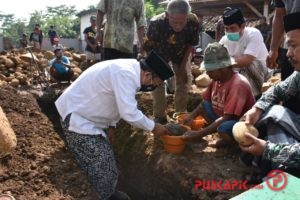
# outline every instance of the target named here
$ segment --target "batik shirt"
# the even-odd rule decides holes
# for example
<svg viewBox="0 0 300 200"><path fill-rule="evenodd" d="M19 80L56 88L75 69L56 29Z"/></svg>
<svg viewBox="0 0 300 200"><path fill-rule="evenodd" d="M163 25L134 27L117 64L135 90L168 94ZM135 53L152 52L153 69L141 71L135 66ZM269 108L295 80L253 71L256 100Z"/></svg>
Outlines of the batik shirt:
<svg viewBox="0 0 300 200"><path fill-rule="evenodd" d="M141 27L146 27L146 19L144 9L144 0L100 0L99 4L96 8L106 15L107 22L106 22L104 30L104 48L112 48L120 51L126 53L133 53L133 44L135 31L135 22L137 29Z"/></svg>
<svg viewBox="0 0 300 200"><path fill-rule="evenodd" d="M279 163L284 166L286 167L295 168L300 168L300 143L290 144L276 144L268 142L267 141L266 147L263 154L263 159L268 160L269 160L275 163Z"/></svg>
<svg viewBox="0 0 300 200"><path fill-rule="evenodd" d="M286 14L290 14L292 13L299 12L300 10L300 2L296 0L274 0L273 2L275 7L278 8L285 8L286 12Z"/></svg>
<svg viewBox="0 0 300 200"><path fill-rule="evenodd" d="M197 16L191 13L189 14L187 24L181 32L176 32L169 26L169 22L167 18L165 12L159 15L152 18L149 24L149 28L148 29L147 34L144 45L144 49L148 52L153 49L161 55L167 62L171 61L177 64L181 64L188 45L194 46L198 45L199 39L199 27L200 27Z"/></svg>
<svg viewBox="0 0 300 200"><path fill-rule="evenodd" d="M254 106L261 109L265 111L269 109L272 105L277 104L278 104L282 101L283 102L285 102L291 98L296 96L300 103L300 72L296 71L295 72L282 82L268 89L257 102ZM299 118L296 120L300 120L300 116Z"/></svg>

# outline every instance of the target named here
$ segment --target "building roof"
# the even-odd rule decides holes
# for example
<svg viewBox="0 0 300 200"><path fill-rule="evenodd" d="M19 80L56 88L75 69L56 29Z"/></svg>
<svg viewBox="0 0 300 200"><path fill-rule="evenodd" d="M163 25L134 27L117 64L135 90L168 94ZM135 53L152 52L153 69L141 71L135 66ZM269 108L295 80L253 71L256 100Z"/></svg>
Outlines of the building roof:
<svg viewBox="0 0 300 200"><path fill-rule="evenodd" d="M192 12L198 15L199 16L215 16L222 15L223 12L225 7L239 8L242 10L244 17L249 18L258 17L264 13L264 4L267 3L267 4L270 8L270 4L271 0L219 0L189 0L192 10ZM160 3L163 5L167 5L168 1L170 0L166 0L166 1Z"/></svg>
<svg viewBox="0 0 300 200"><path fill-rule="evenodd" d="M81 16L92 14L98 11L96 10L98 9L94 8L92 9L84 10L78 13L77 16L79 17L83 17Z"/></svg>
<svg viewBox="0 0 300 200"><path fill-rule="evenodd" d="M202 19L202 24L205 32L206 31L214 31L216 30L217 22L222 19L222 15L217 15L219 16L203 16ZM251 27L255 27L259 22L259 18L249 18L247 19L246 20L246 26Z"/></svg>

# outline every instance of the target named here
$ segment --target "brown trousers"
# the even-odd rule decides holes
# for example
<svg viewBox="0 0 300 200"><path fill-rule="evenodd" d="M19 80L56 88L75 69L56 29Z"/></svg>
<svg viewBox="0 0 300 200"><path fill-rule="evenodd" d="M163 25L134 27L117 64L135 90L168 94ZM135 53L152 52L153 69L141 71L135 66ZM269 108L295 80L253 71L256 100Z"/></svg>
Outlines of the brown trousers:
<svg viewBox="0 0 300 200"><path fill-rule="evenodd" d="M175 112L186 112L188 99L188 93L191 87L192 76L191 71L191 64L189 60L186 65L184 69L181 69L178 64L172 63L172 67L175 74ZM162 85L158 87L152 92L153 100L153 111L154 117L166 117L166 107L165 86L163 83Z"/></svg>

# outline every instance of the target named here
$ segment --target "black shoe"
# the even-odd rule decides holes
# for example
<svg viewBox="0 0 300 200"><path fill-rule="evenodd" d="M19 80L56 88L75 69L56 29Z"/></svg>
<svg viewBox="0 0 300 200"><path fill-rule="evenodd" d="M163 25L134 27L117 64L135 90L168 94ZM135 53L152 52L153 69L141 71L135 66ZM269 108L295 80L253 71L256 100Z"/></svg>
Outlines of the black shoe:
<svg viewBox="0 0 300 200"><path fill-rule="evenodd" d="M163 125L168 123L168 121L166 117L155 117L154 120L154 122L158 123L163 124Z"/></svg>
<svg viewBox="0 0 300 200"><path fill-rule="evenodd" d="M116 190L111 197L108 198L108 200L131 200L131 199L126 193Z"/></svg>

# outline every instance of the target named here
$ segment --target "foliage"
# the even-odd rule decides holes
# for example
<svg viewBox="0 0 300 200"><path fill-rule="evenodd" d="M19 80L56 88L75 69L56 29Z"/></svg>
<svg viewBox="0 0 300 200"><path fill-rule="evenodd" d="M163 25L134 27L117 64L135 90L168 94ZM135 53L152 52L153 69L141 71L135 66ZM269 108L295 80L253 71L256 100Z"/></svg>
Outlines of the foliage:
<svg viewBox="0 0 300 200"><path fill-rule="evenodd" d="M74 6L59 5L61 6L50 7L46 7L46 11L38 11L36 10L30 14L29 22L25 19L15 19L14 14L0 14L0 29L1 27L0 36L12 38L14 45L18 44L18 42L22 34L25 33L29 36L33 30L36 24L40 24L45 37L47 37L48 31L51 25L54 25L59 36L66 38L77 38L80 34L80 19L76 16L77 12ZM166 9L159 5L160 0L146 0L145 3L146 16L148 20L152 17L163 12ZM90 9L94 9L96 6L92 5L87 8Z"/></svg>
<svg viewBox="0 0 300 200"><path fill-rule="evenodd" d="M80 30L80 19L76 16L77 12L74 6L70 6L62 5L60 6L50 7L46 7L46 11L35 11L31 13L30 18L28 23L24 20L19 19L15 19L14 14L7 14L9 15L0 14L0 19L1 29L0 36L8 37L12 38L13 44L18 44L18 41L22 34L26 32L28 36L32 32L36 24L40 24L45 37L47 37L48 31L51 25L54 25L59 36L66 38L74 38L78 37Z"/></svg>
<svg viewBox="0 0 300 200"><path fill-rule="evenodd" d="M73 14L77 12L76 11L75 6L72 6L68 7L65 5L61 5L63 6L51 7L47 7L47 10L45 15L44 16L45 20L44 27L48 27L48 29L49 29L51 25L55 26L58 33L60 37L68 38L72 38L76 37L79 33L80 25L79 19Z"/></svg>
<svg viewBox="0 0 300 200"><path fill-rule="evenodd" d="M152 17L165 11L165 8L161 7L158 3L158 0L146 0L145 3L146 16L148 20L152 18Z"/></svg>

